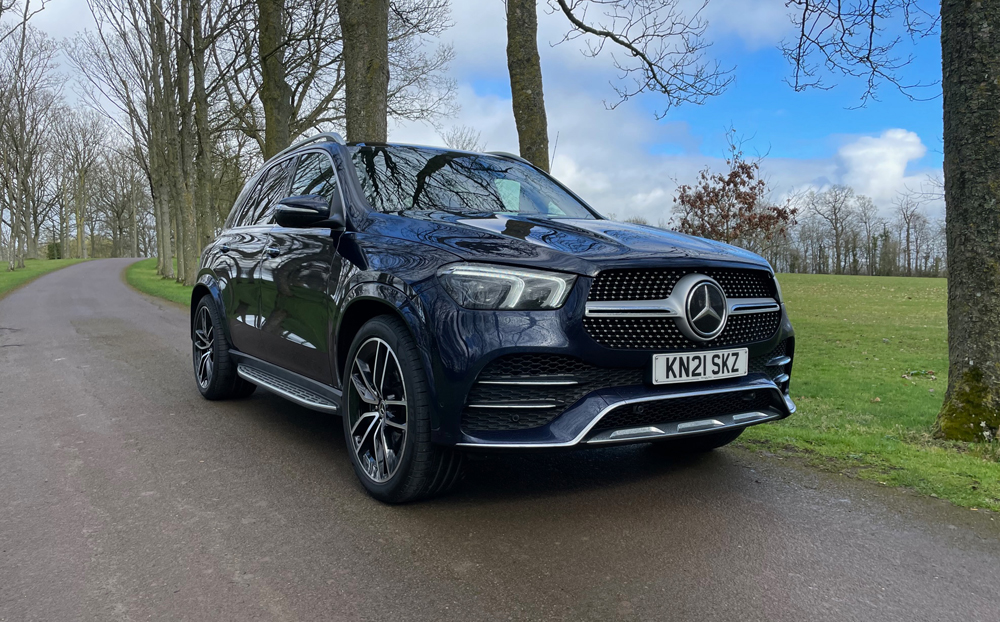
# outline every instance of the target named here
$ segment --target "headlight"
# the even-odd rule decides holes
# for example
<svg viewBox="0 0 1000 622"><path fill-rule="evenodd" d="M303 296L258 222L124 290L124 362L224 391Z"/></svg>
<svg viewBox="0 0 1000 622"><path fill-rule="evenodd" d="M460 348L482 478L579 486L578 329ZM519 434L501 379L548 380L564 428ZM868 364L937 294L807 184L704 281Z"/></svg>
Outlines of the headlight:
<svg viewBox="0 0 1000 622"><path fill-rule="evenodd" d="M776 289L778 302L783 304L783 297L781 287L776 275L774 275L773 278Z"/></svg>
<svg viewBox="0 0 1000 622"><path fill-rule="evenodd" d="M577 276L571 275L480 264L454 264L440 269L438 276L445 290L463 307L471 309L516 310L538 310L559 308L564 302Z"/></svg>

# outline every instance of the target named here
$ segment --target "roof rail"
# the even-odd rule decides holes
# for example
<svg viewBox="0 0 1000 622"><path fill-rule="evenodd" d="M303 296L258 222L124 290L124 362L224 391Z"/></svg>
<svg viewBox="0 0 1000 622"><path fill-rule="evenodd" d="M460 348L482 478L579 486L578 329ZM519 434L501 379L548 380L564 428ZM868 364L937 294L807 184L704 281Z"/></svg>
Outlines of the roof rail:
<svg viewBox="0 0 1000 622"><path fill-rule="evenodd" d="M338 132L322 132L294 143L268 159L268 162L299 148L314 142L324 141L333 142L342 145L346 144L344 139Z"/></svg>
<svg viewBox="0 0 1000 622"><path fill-rule="evenodd" d="M490 151L486 154L497 156L504 157L512 159L534 166L531 162L524 158L518 155L509 152L501 151Z"/></svg>

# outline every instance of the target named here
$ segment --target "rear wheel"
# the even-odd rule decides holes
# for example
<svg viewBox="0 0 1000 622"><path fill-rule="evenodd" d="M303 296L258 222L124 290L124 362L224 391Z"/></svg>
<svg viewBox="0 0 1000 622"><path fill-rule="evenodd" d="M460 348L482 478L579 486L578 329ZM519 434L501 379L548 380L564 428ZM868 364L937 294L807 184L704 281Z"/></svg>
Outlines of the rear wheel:
<svg viewBox="0 0 1000 622"><path fill-rule="evenodd" d="M246 397L254 392L257 386L237 376L237 367L229 352L229 345L221 328L222 319L210 295L206 295L199 302L195 310L192 328L192 350L195 379L200 392L206 399L215 400Z"/></svg>
<svg viewBox="0 0 1000 622"><path fill-rule="evenodd" d="M657 450L677 454L690 454L705 453L724 446L736 440L741 434L744 428L734 429L687 437L682 437L656 442L652 446Z"/></svg>
<svg viewBox="0 0 1000 622"><path fill-rule="evenodd" d="M344 432L352 465L363 486L375 498L388 503L401 503L445 492L457 482L461 474L462 455L452 449L431 444L429 389L417 347L406 326L394 316L380 316L365 324L355 338L347 358L343 381Z"/></svg>

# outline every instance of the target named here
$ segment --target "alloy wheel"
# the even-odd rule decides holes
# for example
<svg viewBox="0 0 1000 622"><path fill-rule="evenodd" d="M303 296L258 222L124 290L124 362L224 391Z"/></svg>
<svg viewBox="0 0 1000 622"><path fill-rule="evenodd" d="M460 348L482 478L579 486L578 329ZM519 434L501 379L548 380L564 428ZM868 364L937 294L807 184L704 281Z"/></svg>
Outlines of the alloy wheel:
<svg viewBox="0 0 1000 622"><path fill-rule="evenodd" d="M373 482L383 483L391 479L398 469L405 449L407 429L408 410L402 371L397 358L389 344L376 336L365 341L358 349L351 366L347 413L353 450L362 469Z"/></svg>
<svg viewBox="0 0 1000 622"><path fill-rule="evenodd" d="M213 377L215 364L214 341L214 327L207 306L200 306L196 319L193 339L195 354L195 369L197 381L203 389L208 387Z"/></svg>

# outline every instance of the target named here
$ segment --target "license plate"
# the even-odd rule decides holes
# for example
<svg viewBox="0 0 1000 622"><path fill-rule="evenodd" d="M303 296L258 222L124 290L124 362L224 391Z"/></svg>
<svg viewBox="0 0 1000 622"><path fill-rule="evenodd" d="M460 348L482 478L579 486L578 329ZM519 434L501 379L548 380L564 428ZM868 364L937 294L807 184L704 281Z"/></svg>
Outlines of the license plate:
<svg viewBox="0 0 1000 622"><path fill-rule="evenodd" d="M658 354L653 356L653 367L652 378L653 384L662 384L705 381L745 376L748 372L748 349L739 349L677 354Z"/></svg>

